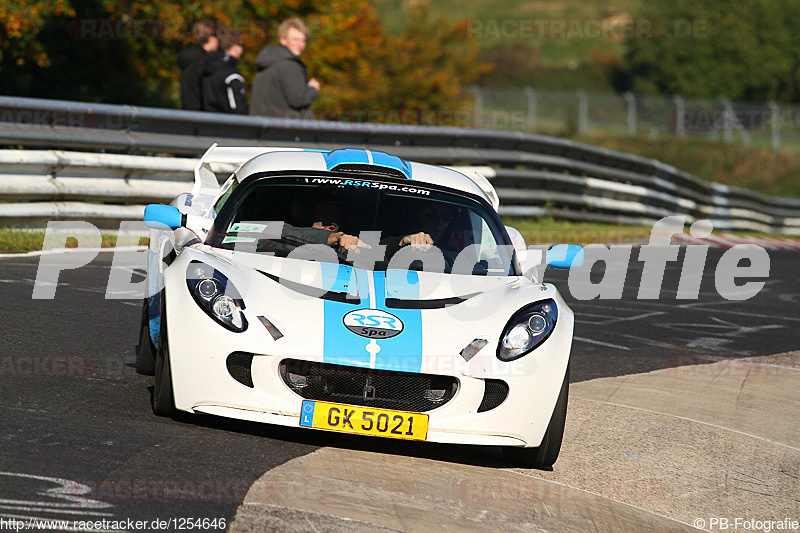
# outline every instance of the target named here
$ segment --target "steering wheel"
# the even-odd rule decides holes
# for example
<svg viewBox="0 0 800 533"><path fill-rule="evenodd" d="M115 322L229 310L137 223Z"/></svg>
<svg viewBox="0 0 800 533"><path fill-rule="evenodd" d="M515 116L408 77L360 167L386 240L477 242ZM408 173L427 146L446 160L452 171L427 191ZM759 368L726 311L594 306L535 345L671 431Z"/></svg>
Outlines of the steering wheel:
<svg viewBox="0 0 800 533"><path fill-rule="evenodd" d="M441 253L444 260L445 266L445 271L452 271L455 263L456 257L455 253L451 250L443 248L433 243L428 250L424 251L419 251L420 254L426 254L431 253L434 249Z"/></svg>
<svg viewBox="0 0 800 533"><path fill-rule="evenodd" d="M441 252L445 260L445 264L447 269L452 272L454 266L456 261L456 255L454 251L437 246L437 247Z"/></svg>
<svg viewBox="0 0 800 533"><path fill-rule="evenodd" d="M348 261L348 256L349 252L347 249L340 245L336 245L336 246L332 248L334 249L337 254L337 255L341 260Z"/></svg>

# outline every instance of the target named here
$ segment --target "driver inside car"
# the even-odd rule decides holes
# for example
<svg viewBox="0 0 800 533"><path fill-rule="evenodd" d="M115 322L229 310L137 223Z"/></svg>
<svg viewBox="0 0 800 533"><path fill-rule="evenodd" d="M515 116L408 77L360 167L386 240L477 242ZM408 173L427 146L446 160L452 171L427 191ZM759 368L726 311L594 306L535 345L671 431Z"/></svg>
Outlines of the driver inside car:
<svg viewBox="0 0 800 533"><path fill-rule="evenodd" d="M421 231L403 236L397 244L400 247L409 245L422 251L426 251L434 245L441 246L448 229L455 217L454 210L445 205L429 205L416 212L417 221L416 225Z"/></svg>
<svg viewBox="0 0 800 533"><path fill-rule="evenodd" d="M362 248L371 249L369 245L353 235L340 231L340 222L343 218L343 211L339 206L322 201L315 203L313 211L313 224L309 227L301 227L286 223L282 224L281 241L289 241L285 244L273 239L264 239L259 242L258 251L277 251L288 244L287 253L302 245L309 244L324 244L335 249L340 248L348 252L352 250L358 254Z"/></svg>
<svg viewBox="0 0 800 533"><path fill-rule="evenodd" d="M338 246L348 251L353 250L358 254L360 248L368 248L372 247L354 235L350 235L342 231L339 231L340 223L343 217L341 208L333 204L318 201L314 208L314 221L310 228L301 228L285 223L283 230L283 236L293 238L309 244L326 244L334 248Z"/></svg>
<svg viewBox="0 0 800 533"><path fill-rule="evenodd" d="M310 228L324 230L330 233L326 235L322 234L325 238L325 242L328 246L335 247L339 246L348 251L354 249L355 253L359 253L359 248L366 248L370 250L371 246L365 243L355 236L339 231L340 225L338 221L342 220L342 209L335 205L322 202L315 204L314 213L314 222ZM310 239L309 242L315 242ZM296 230L301 228L293 228Z"/></svg>

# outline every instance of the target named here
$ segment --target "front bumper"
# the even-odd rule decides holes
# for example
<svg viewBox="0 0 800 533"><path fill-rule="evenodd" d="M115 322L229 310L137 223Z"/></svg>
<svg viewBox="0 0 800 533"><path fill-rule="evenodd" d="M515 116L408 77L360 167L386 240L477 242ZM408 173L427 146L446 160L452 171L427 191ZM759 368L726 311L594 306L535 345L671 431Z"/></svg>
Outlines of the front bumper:
<svg viewBox="0 0 800 533"><path fill-rule="evenodd" d="M280 362L289 359L323 363L323 356L315 348L312 340L323 332L295 331L292 323L286 317L282 322L270 317L286 336L276 341L257 319L274 296L251 294L245 297L248 306L245 312L249 327L244 333L234 333L218 325L197 306L186 289L183 270L177 268L166 274L167 332L169 341L175 405L178 410L299 428L302 397L286 384L280 374ZM538 446L541 442L554 408L568 363L573 329L573 314L552 286L545 296L554 298L559 308L559 319L551 337L530 354L512 363L500 362L495 355L498 337L508 315L499 321L500 327L487 328L485 319L481 324L482 331L496 329L496 335L482 335L489 343L466 364L457 349L448 351L442 357L442 338L424 357L422 372L456 378L459 386L455 394L446 404L430 410L428 441L442 443L518 446ZM236 380L227 367L226 360L233 351L253 354L251 368L252 388ZM508 385L508 395L500 405L484 412L477 412L484 398L487 379L503 380ZM466 346L475 336L470 324L464 324L459 328L444 329L439 334L455 346Z"/></svg>

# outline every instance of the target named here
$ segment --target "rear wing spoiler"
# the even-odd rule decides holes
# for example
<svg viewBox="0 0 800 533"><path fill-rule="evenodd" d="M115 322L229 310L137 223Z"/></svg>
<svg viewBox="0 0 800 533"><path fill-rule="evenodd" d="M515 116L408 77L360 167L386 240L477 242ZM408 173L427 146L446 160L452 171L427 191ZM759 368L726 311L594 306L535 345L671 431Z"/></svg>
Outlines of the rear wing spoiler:
<svg viewBox="0 0 800 533"><path fill-rule="evenodd" d="M193 196L204 195L215 195L219 189L219 183L212 167L218 172L234 173L245 163L256 156L266 153L280 151L303 151L303 148L279 147L264 147L260 146L246 147L220 147L215 143L204 153L195 169L195 182L192 191Z"/></svg>
<svg viewBox="0 0 800 533"><path fill-rule="evenodd" d="M234 173L250 160L259 155L272 152L303 152L305 148L289 147L265 147L261 146L243 147L220 147L215 143L204 153L195 169L194 176L195 180L191 193L193 202L204 211L210 208L220 190L219 182L215 172ZM500 203L496 190L486 177L495 177L495 171L492 167L469 166L453 166L447 167L458 172L472 180L482 191L486 196L493 208L497 211Z"/></svg>
<svg viewBox="0 0 800 533"><path fill-rule="evenodd" d="M220 147L214 142L202 156L194 172L194 183L191 193L193 203L198 204L202 211L209 209L220 190L219 181L214 171L233 174L245 163L256 156L266 153L280 151L303 151L303 148L279 147L264 147L260 146L246 147Z"/></svg>
<svg viewBox="0 0 800 533"><path fill-rule="evenodd" d="M493 208L498 212L500 203L499 197L494 187L490 182L488 178L495 177L496 173L494 168L486 166L445 166L448 168L456 171L464 175L473 181L482 191L486 196Z"/></svg>

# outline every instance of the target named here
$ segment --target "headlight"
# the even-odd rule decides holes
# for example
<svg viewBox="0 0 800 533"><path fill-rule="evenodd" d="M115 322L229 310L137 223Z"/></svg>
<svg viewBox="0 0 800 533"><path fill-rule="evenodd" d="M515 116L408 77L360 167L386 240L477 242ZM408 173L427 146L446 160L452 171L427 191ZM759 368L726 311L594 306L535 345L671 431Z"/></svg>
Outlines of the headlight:
<svg viewBox="0 0 800 533"><path fill-rule="evenodd" d="M517 312L506 326L497 350L497 357L503 361L511 361L519 358L529 353L547 339L554 329L557 318L557 307L553 299L548 299L526 307Z"/></svg>
<svg viewBox="0 0 800 533"><path fill-rule="evenodd" d="M243 300L233 284L222 274L210 266L199 261L192 261L187 271L187 285L190 293L197 304L215 321L234 332L244 332L247 328L247 322L242 312L245 308Z"/></svg>

